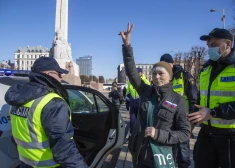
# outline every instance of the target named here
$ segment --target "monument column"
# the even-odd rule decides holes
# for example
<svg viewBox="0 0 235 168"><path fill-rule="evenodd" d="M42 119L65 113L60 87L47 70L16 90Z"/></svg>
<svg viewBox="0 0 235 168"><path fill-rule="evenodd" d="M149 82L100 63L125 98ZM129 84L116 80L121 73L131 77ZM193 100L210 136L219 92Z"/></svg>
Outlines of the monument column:
<svg viewBox="0 0 235 168"><path fill-rule="evenodd" d="M61 30L63 33L63 39L67 41L68 39L68 0L57 0L56 3L56 10L55 27L55 32L58 32L56 31Z"/></svg>

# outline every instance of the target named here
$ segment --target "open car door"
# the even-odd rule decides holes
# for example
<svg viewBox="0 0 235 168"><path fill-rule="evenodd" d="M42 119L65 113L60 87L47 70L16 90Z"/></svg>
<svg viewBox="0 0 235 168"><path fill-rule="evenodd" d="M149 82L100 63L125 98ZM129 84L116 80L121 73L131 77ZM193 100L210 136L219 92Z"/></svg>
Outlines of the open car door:
<svg viewBox="0 0 235 168"><path fill-rule="evenodd" d="M96 168L101 167L107 156L114 150L118 148L122 145L124 141L125 127L125 123L120 114L118 110L104 95L97 91L93 89L82 87L70 85L64 85L69 95L70 106L72 113L72 121L74 129L74 139L76 143L77 147L79 151L83 156L85 161L91 168L96 167Z"/></svg>

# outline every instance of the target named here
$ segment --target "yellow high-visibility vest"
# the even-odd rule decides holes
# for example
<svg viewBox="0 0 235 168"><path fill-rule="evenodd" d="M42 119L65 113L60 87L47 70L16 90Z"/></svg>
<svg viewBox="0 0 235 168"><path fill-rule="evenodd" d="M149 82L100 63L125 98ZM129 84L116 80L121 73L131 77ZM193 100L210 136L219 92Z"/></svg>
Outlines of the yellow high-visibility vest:
<svg viewBox="0 0 235 168"><path fill-rule="evenodd" d="M14 107L16 106L11 107L10 111L12 130L12 134L16 142L19 155L19 159L26 164L35 167L44 168L55 167L60 166L53 159L53 154L51 150L49 145L49 141L47 135L46 135L41 122L41 113L43 108L54 98L59 98L64 99L56 93L50 93L46 95L41 97L40 97L25 104L19 107ZM70 121L71 119L71 113L70 115Z"/></svg>
<svg viewBox="0 0 235 168"><path fill-rule="evenodd" d="M185 90L184 79L183 72L180 73L180 78L178 79L174 78L172 82L173 86L173 90L177 93L184 97L186 100L186 102L189 108L189 103L187 95L185 94Z"/></svg>
<svg viewBox="0 0 235 168"><path fill-rule="evenodd" d="M205 67L200 74L200 105L208 108L213 109L219 106L219 104L231 102L235 102L235 69L234 64L226 67L216 78L212 83L210 87L209 86L210 78L212 67L212 66ZM213 118L210 120L212 128L213 127L220 128L235 128L235 120L227 120L219 118ZM202 123L208 125L208 122L204 122Z"/></svg>
<svg viewBox="0 0 235 168"><path fill-rule="evenodd" d="M135 89L129 81L128 83L128 87L127 88L126 95L129 94L130 94L130 96L134 99L138 99L139 97L139 95ZM150 85L150 83L146 78L144 74L142 74L141 78L144 82L145 84Z"/></svg>

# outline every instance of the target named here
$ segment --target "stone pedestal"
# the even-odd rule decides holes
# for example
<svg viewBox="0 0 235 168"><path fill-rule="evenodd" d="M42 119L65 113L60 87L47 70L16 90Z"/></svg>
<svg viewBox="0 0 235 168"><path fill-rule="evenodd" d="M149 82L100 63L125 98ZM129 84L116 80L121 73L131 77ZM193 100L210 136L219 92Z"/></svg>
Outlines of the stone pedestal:
<svg viewBox="0 0 235 168"><path fill-rule="evenodd" d="M76 85L81 86L81 82L80 77L75 76L71 74L65 74L67 75L62 75L63 80L67 82L72 85Z"/></svg>
<svg viewBox="0 0 235 168"><path fill-rule="evenodd" d="M91 81L90 84L91 87L99 91L103 91L103 83L97 83L93 81Z"/></svg>
<svg viewBox="0 0 235 168"><path fill-rule="evenodd" d="M81 80L79 76L79 69L78 65L74 62L70 60L60 59L56 59L56 60L61 68L65 69L69 71L69 73L67 74L62 75L63 80L64 80L73 85L79 85L80 87L81 83Z"/></svg>
<svg viewBox="0 0 235 168"><path fill-rule="evenodd" d="M70 60L61 59L57 59L55 58L61 68L65 69L69 71L69 74L75 75L75 76L79 77L79 66L74 62Z"/></svg>

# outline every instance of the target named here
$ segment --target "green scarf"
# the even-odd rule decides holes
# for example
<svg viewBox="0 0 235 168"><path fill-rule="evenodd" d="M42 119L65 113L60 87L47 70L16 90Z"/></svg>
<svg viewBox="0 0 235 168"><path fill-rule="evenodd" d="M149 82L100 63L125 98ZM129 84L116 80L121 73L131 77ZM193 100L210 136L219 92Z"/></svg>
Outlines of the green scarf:
<svg viewBox="0 0 235 168"><path fill-rule="evenodd" d="M175 168L175 165L172 152L172 147L166 146L164 146L158 143L152 139L149 140L154 157L154 168ZM154 113L157 108L157 98L155 94L154 93L151 97L151 100L147 103L149 103L147 121L147 125L148 127L152 127L153 126L154 118Z"/></svg>

